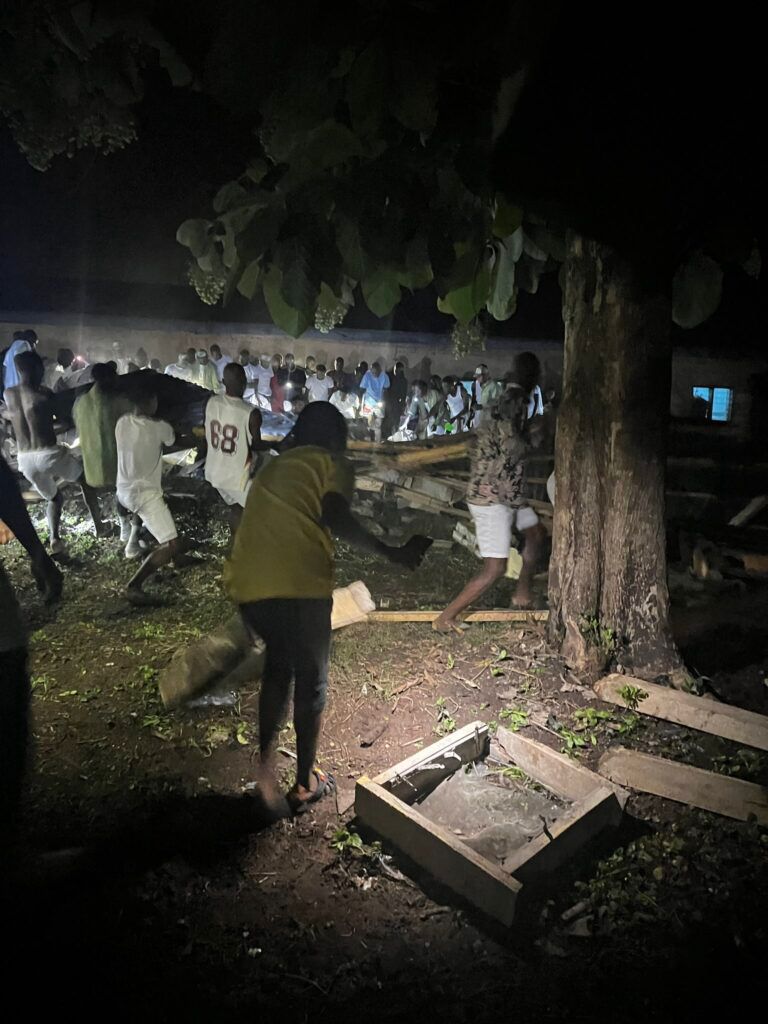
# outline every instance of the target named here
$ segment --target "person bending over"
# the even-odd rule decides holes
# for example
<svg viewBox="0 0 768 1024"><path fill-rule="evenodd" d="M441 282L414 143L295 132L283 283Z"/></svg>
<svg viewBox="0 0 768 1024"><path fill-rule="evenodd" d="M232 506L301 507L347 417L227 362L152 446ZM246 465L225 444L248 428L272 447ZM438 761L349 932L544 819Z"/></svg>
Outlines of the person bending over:
<svg viewBox="0 0 768 1024"><path fill-rule="evenodd" d="M362 550L382 555L394 563L415 570L432 541L416 536L402 548L389 547L372 536L353 516L349 507L354 485L354 470L344 455L348 429L343 415L328 402L315 402L303 409L288 440L294 445L266 464L253 482L229 560L225 563L224 578L229 595L238 604L247 629L266 643L266 658L259 703L260 756L259 783L265 799L275 807L279 799L273 764L280 726L292 691L297 742L297 782L286 796L296 814L320 798L332 784L331 778L314 766L326 693L330 644L334 564L331 532Z"/></svg>
<svg viewBox="0 0 768 1024"><path fill-rule="evenodd" d="M119 418L132 409L133 403L117 390L117 374L112 363L97 363L92 366L93 385L91 389L77 398L73 408L73 418L79 434L85 480L90 487L115 489L117 478L117 452L115 430ZM120 526L120 540L128 546L131 534L131 514L117 501L117 510ZM126 547L126 558L138 557L140 550Z"/></svg>
<svg viewBox="0 0 768 1024"><path fill-rule="evenodd" d="M178 537L173 517L165 501L162 490L162 448L173 444L175 436L172 426L167 422L154 418L157 410L157 397L151 392L143 391L135 400L136 410L120 416L115 429L117 452L117 500L133 514L132 530L129 547L138 548L138 536L142 521L159 545L145 560L128 583L127 598L136 605L153 603L143 592L142 588L147 579L163 566L173 561L180 566L190 562L183 554L183 546Z"/></svg>
<svg viewBox="0 0 768 1024"><path fill-rule="evenodd" d="M230 531L233 537L238 526L250 487L249 470L255 447L261 440L261 412L243 398L247 383L245 369L237 363L230 363L224 368L223 379L225 394L212 396L206 404L205 425L207 448L205 467L205 478L217 491L228 507Z"/></svg>
<svg viewBox="0 0 768 1024"><path fill-rule="evenodd" d="M57 430L65 429L70 424L55 423L55 401L53 393L42 385L44 367L41 359L34 351L23 352L16 357L16 369L21 383L5 391L7 415L13 425L18 447L18 469L47 503L46 515L48 524L51 552L55 554L64 552L64 545L60 537L60 525L63 496L59 489L57 479L80 484L83 498L91 516L97 536L104 536L108 529L102 521L96 494L84 479L82 463L67 448L57 444Z"/></svg>

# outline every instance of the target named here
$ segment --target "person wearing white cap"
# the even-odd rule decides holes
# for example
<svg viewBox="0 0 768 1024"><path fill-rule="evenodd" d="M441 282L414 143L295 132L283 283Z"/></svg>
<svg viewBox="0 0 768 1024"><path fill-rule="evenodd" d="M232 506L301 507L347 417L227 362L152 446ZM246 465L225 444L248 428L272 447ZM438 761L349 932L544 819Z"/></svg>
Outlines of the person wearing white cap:
<svg viewBox="0 0 768 1024"><path fill-rule="evenodd" d="M494 406L503 392L502 386L489 375L487 364L479 364L475 370L472 391L472 409L473 413L471 423L474 428L480 427L487 414Z"/></svg>
<svg viewBox="0 0 768 1024"><path fill-rule="evenodd" d="M192 368L191 375L191 381L201 387L213 392L217 393L221 391L221 386L215 366L209 360L208 352L205 348L201 348L196 351L195 358L195 364Z"/></svg>

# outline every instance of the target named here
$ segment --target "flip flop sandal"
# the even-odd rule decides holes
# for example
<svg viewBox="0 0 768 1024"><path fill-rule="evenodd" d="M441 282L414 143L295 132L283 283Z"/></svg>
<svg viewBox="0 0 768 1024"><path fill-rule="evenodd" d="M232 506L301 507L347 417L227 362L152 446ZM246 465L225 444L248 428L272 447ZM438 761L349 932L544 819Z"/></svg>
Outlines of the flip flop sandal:
<svg viewBox="0 0 768 1024"><path fill-rule="evenodd" d="M336 784L334 777L329 773L324 772L318 768L314 768L313 773L317 780L317 787L306 800L299 799L294 792L287 794L286 798L291 809L296 816L306 812L309 806L316 803L326 795L334 791Z"/></svg>

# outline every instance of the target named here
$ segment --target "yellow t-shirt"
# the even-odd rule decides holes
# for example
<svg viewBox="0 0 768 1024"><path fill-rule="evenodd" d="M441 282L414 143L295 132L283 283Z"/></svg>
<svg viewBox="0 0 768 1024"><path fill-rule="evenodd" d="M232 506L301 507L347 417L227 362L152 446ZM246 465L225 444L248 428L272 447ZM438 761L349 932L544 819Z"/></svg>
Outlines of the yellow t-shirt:
<svg viewBox="0 0 768 1024"><path fill-rule="evenodd" d="M239 604L273 598L331 598L333 589L333 551L330 533L321 523L322 503L326 494L336 491L351 501L354 485L354 471L351 463L344 457L315 446L301 446L269 461L253 480L231 555L224 566L224 582L230 597Z"/></svg>

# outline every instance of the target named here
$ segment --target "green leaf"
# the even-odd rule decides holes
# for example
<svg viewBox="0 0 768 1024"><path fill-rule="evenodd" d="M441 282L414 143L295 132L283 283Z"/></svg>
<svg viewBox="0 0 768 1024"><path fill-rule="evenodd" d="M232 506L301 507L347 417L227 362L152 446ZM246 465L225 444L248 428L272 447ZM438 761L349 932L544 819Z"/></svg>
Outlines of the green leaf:
<svg viewBox="0 0 768 1024"><path fill-rule="evenodd" d="M723 274L721 267L712 259L700 251L695 251L677 271L673 280L672 316L675 323L684 328L689 329L697 326L709 318L718 307L721 299Z"/></svg>
<svg viewBox="0 0 768 1024"><path fill-rule="evenodd" d="M509 202L503 194L499 193L496 197L495 210L492 229L495 236L499 238L506 238L514 232L521 226L523 218L523 212L521 208Z"/></svg>
<svg viewBox="0 0 768 1024"><path fill-rule="evenodd" d="M407 129L427 135L433 131L437 120L437 82L435 69L422 58L414 56L400 57L395 63L390 96L390 109L395 118Z"/></svg>
<svg viewBox="0 0 768 1024"><path fill-rule="evenodd" d="M516 235L523 235L519 228L513 235L496 243L494 247L496 253L491 277L490 292L487 303L487 311L498 321L507 320L516 311L517 293L515 282L515 252L519 255L520 249L516 241Z"/></svg>
<svg viewBox="0 0 768 1024"><path fill-rule="evenodd" d="M375 316L383 317L389 314L400 300L401 292L395 271L387 267L378 267L367 277L363 279L362 284L363 296L368 307Z"/></svg>
<svg viewBox="0 0 768 1024"><path fill-rule="evenodd" d="M409 243L406 253L405 267L398 272L398 283L412 291L426 287L430 284L433 278L426 237L417 237Z"/></svg>
<svg viewBox="0 0 768 1024"><path fill-rule="evenodd" d="M346 96L354 131L361 137L371 137L377 135L383 115L383 105L389 93L389 59L385 46L380 43L372 43L358 55L351 67L346 82Z"/></svg>
<svg viewBox="0 0 768 1024"><path fill-rule="evenodd" d="M224 184L218 191L213 201L213 208L218 213L222 213L236 205L245 201L249 198L249 194L245 188L237 181L231 181Z"/></svg>
<svg viewBox="0 0 768 1024"><path fill-rule="evenodd" d="M535 258L544 260L549 257L561 263L566 259L566 250L564 234L536 224L526 224L525 233L528 244L533 243L536 247ZM531 255L535 254L526 245L526 251Z"/></svg>
<svg viewBox="0 0 768 1024"><path fill-rule="evenodd" d="M246 299L251 300L253 299L260 282L261 276L261 268L258 260L252 260L246 267L240 276L237 285L237 289Z"/></svg>
<svg viewBox="0 0 768 1024"><path fill-rule="evenodd" d="M339 216L336 220L336 243L342 258L344 270L353 280L360 281L367 275L368 261L362 245L358 226L350 218Z"/></svg>
<svg viewBox="0 0 768 1024"><path fill-rule="evenodd" d="M268 163L262 159L258 158L250 161L246 168L245 175L256 184L260 184L263 179L270 169Z"/></svg>
<svg viewBox="0 0 768 1024"><path fill-rule="evenodd" d="M257 212L246 227L238 237L237 242L239 254L244 263L262 256L269 250L277 238L284 220L285 212L281 205L276 204Z"/></svg>
<svg viewBox="0 0 768 1024"><path fill-rule="evenodd" d="M299 238L294 237L280 243L276 256L278 264L282 273L281 294L286 303L294 309L303 310L308 314L314 311L320 291L321 278L313 264L307 248Z"/></svg>
<svg viewBox="0 0 768 1024"><path fill-rule="evenodd" d="M363 150L359 140L347 127L330 118L311 131L301 142L302 158L319 170L334 167L362 154Z"/></svg>
<svg viewBox="0 0 768 1024"><path fill-rule="evenodd" d="M179 243L189 248L194 258L199 258L207 249L211 241L209 234L210 222L202 219L188 219L179 226L175 237Z"/></svg>
<svg viewBox="0 0 768 1024"><path fill-rule="evenodd" d="M443 303L446 308L442 310L451 314L463 325L468 324L487 303L490 285L490 264L488 258L482 258L475 266L475 272L472 278L468 283L448 292L444 297Z"/></svg>
<svg viewBox="0 0 768 1024"><path fill-rule="evenodd" d="M272 265L264 278L263 285L263 291L268 310L273 322L283 331L292 337L297 338L313 324L313 314L293 308L286 302L281 293L282 274L278 266Z"/></svg>

